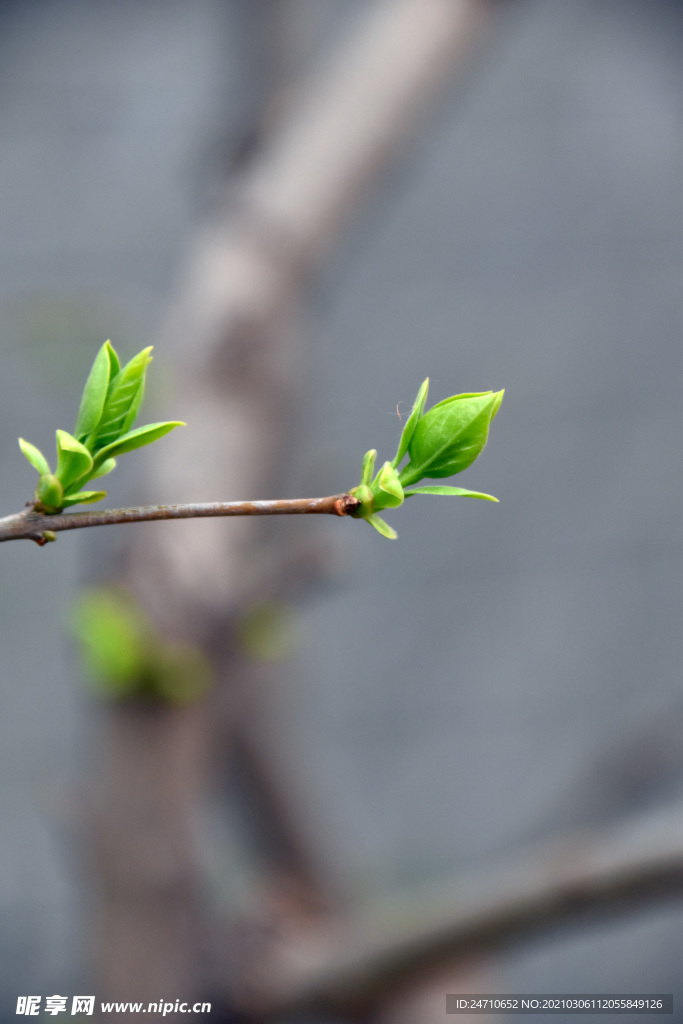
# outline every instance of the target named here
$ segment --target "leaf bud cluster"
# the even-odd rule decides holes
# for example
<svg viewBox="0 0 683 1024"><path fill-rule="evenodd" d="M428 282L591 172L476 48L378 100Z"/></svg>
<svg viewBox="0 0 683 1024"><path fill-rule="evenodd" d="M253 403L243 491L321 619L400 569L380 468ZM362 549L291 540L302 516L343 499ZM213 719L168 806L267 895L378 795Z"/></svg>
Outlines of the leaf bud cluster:
<svg viewBox="0 0 683 1024"><path fill-rule="evenodd" d="M373 478L377 450L369 450L363 459L360 484L348 492L359 499L360 505L354 516L365 519L384 536L393 540L398 534L377 514L383 510L399 507L406 498L419 494L462 496L497 501L493 496L449 485L434 485L416 486L423 479L440 479L458 474L471 465L482 452L487 442L491 423L502 402L504 391L459 394L446 399L424 412L429 384L429 377L423 382L402 433L394 460L385 462Z"/></svg>
<svg viewBox="0 0 683 1024"><path fill-rule="evenodd" d="M63 430L56 430L57 465L53 474L45 456L33 445L21 438L19 444L23 454L40 475L34 498L36 510L53 515L74 504L97 502L106 496L106 491L87 490L83 489L90 481L105 476L116 467L116 456L151 443L183 423L179 421L160 422L133 429L133 424L144 396L146 369L151 359L151 347L145 348L122 367L112 344L108 340L98 352L85 385L73 434Z"/></svg>

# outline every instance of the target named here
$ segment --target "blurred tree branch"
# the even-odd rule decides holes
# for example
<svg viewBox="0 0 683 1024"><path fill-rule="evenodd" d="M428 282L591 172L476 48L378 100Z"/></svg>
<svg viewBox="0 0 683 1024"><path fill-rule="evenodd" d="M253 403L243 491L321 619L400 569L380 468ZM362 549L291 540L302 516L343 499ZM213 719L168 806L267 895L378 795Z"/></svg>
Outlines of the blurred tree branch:
<svg viewBox="0 0 683 1024"><path fill-rule="evenodd" d="M151 468L148 486L156 501L176 501L181 481L203 499L212 488L220 501L228 491L258 496L279 455L292 397L300 383L301 356L292 333L292 317L307 277L387 162L467 43L487 6L486 0L380 0L363 19L359 36L301 88L301 93L226 196L226 205L197 241L166 338L176 351L183 415L193 428L160 453ZM229 535L222 524L215 522L198 530L193 525L134 542L134 586L146 590L161 625L199 632L237 598L241 580L249 575L248 539L253 524L241 523ZM168 583L157 590L156 599L145 580Z"/></svg>
<svg viewBox="0 0 683 1024"><path fill-rule="evenodd" d="M281 1014L331 1010L348 1014L367 1013L389 995L395 999L402 989L412 988L439 968L503 949L514 943L543 936L576 923L585 924L683 896L683 835L680 806L674 807L664 823L633 822L621 830L593 836L581 835L532 852L520 860L458 879L429 896L413 899L409 904L384 907L313 932L307 941L277 950L266 971L260 964L260 988L235 999L257 1021L269 1020Z"/></svg>
<svg viewBox="0 0 683 1024"><path fill-rule="evenodd" d="M223 498L228 493L261 494L281 456L293 399L300 384L301 359L292 323L305 281L422 112L439 84L456 68L488 6L487 0L382 0L368 9L356 38L306 82L225 197L224 206L197 240L164 341L176 350L179 407L194 429L159 453L146 477L154 501L172 502L181 492L190 499ZM205 779L203 763L215 732L215 708L210 705L152 716L142 708L114 709L108 731L108 758L95 802L96 868L101 893L98 986L104 998L152 1000L161 992L193 993L200 977L196 885L199 872L192 837ZM253 593L252 566L257 565L255 521L249 517L226 526L215 519L134 533L122 559L121 581L136 594L162 635L206 647L214 661L218 679L226 682L237 669L228 627L245 593ZM157 864L164 864L164 878L184 881L152 890ZM125 764L145 764L133 783ZM144 912L150 887L155 900L153 914ZM157 759L142 756L146 746L161 751Z"/></svg>

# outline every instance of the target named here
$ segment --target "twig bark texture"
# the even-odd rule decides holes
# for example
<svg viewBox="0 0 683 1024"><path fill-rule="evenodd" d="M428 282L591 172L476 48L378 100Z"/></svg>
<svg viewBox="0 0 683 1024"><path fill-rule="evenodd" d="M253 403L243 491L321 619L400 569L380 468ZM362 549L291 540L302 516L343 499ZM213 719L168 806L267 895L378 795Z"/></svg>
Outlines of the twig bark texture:
<svg viewBox="0 0 683 1024"><path fill-rule="evenodd" d="M0 519L0 542L19 539L31 539L42 545L50 538L49 534L70 530L100 526L139 522L179 519L298 514L330 514L344 516L354 511L359 505L359 500L346 493L319 498L284 499L140 506L117 509L91 510L76 513L49 515L40 514L32 508Z"/></svg>

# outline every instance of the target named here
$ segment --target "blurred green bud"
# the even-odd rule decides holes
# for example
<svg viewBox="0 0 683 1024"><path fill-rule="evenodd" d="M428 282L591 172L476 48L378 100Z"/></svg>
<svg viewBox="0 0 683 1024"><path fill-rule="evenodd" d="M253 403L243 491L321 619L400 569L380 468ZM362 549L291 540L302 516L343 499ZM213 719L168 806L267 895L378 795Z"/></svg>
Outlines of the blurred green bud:
<svg viewBox="0 0 683 1024"><path fill-rule="evenodd" d="M211 668L207 658L199 648L187 645L168 643L157 649L150 680L152 695L156 698L171 704L188 704L201 698L209 688L211 681Z"/></svg>
<svg viewBox="0 0 683 1024"><path fill-rule="evenodd" d="M71 616L71 630L78 641L90 680L102 694L115 699L142 699L175 704L186 703L200 698L210 686L212 672L208 659L198 647L165 640L157 632L141 608L127 592L112 588L87 590L75 604Z"/></svg>
<svg viewBox="0 0 683 1024"><path fill-rule="evenodd" d="M83 593L74 606L71 617L71 630L79 642L81 653L90 677L109 695L121 697L133 693L136 688L136 681L143 675L147 654L148 640L136 606L124 595L115 589L89 589Z"/></svg>
<svg viewBox="0 0 683 1024"><path fill-rule="evenodd" d="M275 662L290 658L295 652L298 641L298 634L295 614L291 605L283 601L275 600L268 600L251 606L235 623L235 633L244 653L250 658L258 661Z"/></svg>

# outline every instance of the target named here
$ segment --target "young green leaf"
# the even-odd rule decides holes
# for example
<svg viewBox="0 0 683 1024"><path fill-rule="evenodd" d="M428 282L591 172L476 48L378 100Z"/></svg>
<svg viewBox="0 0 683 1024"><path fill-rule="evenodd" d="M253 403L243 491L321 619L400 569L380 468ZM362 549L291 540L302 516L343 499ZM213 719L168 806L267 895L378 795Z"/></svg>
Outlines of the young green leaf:
<svg viewBox="0 0 683 1024"><path fill-rule="evenodd" d="M101 418L112 372L112 365L116 365L116 372L118 372L118 360L110 342L106 341L100 349L94 361L84 389L74 432L75 437L80 441L84 441L97 427Z"/></svg>
<svg viewBox="0 0 683 1024"><path fill-rule="evenodd" d="M42 475L49 475L50 471L49 464L41 452L33 445L19 437L18 441L21 451L33 467Z"/></svg>
<svg viewBox="0 0 683 1024"><path fill-rule="evenodd" d="M361 473L361 485L369 485L372 479L377 452L376 449L370 449L365 455L363 459Z"/></svg>
<svg viewBox="0 0 683 1024"><path fill-rule="evenodd" d="M463 496L484 499L496 502L500 501L493 496L485 493L468 490L454 486L444 485L435 485L433 486L423 486L414 488L410 488L404 491L405 496L407 497L417 494L442 495L448 495Z"/></svg>
<svg viewBox="0 0 683 1024"><path fill-rule="evenodd" d="M115 377L120 373L120 362L116 351L109 340L105 343L110 363L109 381L110 385Z"/></svg>
<svg viewBox="0 0 683 1024"><path fill-rule="evenodd" d="M366 517L366 521L372 525L381 535L389 539L397 539L398 535L395 530L386 523L382 518L375 514Z"/></svg>
<svg viewBox="0 0 683 1024"><path fill-rule="evenodd" d="M495 393L495 400L491 417L491 421L495 418L502 402L504 395L504 388L498 392Z"/></svg>
<svg viewBox="0 0 683 1024"><path fill-rule="evenodd" d="M92 503L101 500L106 497L107 492L103 491L79 491L77 492L64 495L62 502L62 507L67 507L81 503Z"/></svg>
<svg viewBox="0 0 683 1024"><path fill-rule="evenodd" d="M104 476L111 472L116 466L116 460L113 458L108 458L99 467L88 474L88 480L96 479Z"/></svg>
<svg viewBox="0 0 683 1024"><path fill-rule="evenodd" d="M128 420L131 409L137 410L141 397L141 390L144 386L144 377L147 366L151 359L151 346L144 349L134 357L111 379L101 418L95 430L91 432L86 443L91 452L99 451L118 438L125 432L124 425Z"/></svg>
<svg viewBox="0 0 683 1024"><path fill-rule="evenodd" d="M371 487L375 500L375 508L380 511L385 508L397 508L404 502L404 493L396 470L389 462L385 462L378 474L376 480Z"/></svg>
<svg viewBox="0 0 683 1024"><path fill-rule="evenodd" d="M410 461L400 475L402 486L409 486L425 477L437 478L451 476L467 468L479 456L486 444L491 420L502 400L502 392L488 392L457 395L445 400L431 408L417 423L408 448Z"/></svg>
<svg viewBox="0 0 683 1024"><path fill-rule="evenodd" d="M135 429L123 435L113 442L98 451L95 460L95 468L99 469L105 461L113 457L149 444L165 435L176 427L186 425L181 421L170 421L146 425Z"/></svg>
<svg viewBox="0 0 683 1024"><path fill-rule="evenodd" d="M135 420L143 399L145 390L145 372L143 371L135 394L129 406L128 411L121 425L121 434L127 433L131 428Z"/></svg>
<svg viewBox="0 0 683 1024"><path fill-rule="evenodd" d="M85 476L93 466L93 458L88 449L67 432L62 430L56 430L56 438L58 458L56 473L65 491L76 481Z"/></svg>
<svg viewBox="0 0 683 1024"><path fill-rule="evenodd" d="M391 464L396 469L408 449L409 444L419 420L422 415L428 392L429 384L429 378L426 378L419 390L410 415L403 429L396 455Z"/></svg>

